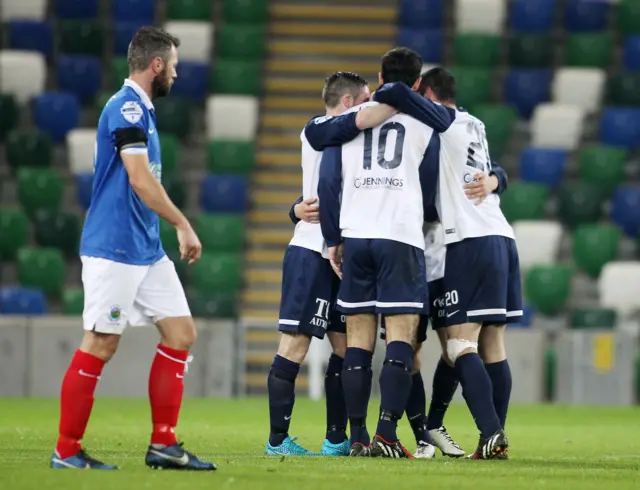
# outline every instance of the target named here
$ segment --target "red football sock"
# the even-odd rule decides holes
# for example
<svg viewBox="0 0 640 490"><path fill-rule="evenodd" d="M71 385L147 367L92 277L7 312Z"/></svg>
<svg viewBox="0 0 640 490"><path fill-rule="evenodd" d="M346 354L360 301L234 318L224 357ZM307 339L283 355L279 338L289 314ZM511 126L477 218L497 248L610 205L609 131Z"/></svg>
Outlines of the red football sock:
<svg viewBox="0 0 640 490"><path fill-rule="evenodd" d="M178 350L159 344L156 355L152 364L149 380L149 396L151 407L153 430L151 438L151 444L173 445L177 443L174 429L177 424L183 395L184 387L183 379L188 357L188 350Z"/></svg>
<svg viewBox="0 0 640 490"><path fill-rule="evenodd" d="M104 365L105 361L88 353L77 350L74 355L64 377L62 384L60 401L61 411L59 429L59 437L56 448L59 455L62 459L75 455L81 448L80 442L84 435L94 401L94 393Z"/></svg>

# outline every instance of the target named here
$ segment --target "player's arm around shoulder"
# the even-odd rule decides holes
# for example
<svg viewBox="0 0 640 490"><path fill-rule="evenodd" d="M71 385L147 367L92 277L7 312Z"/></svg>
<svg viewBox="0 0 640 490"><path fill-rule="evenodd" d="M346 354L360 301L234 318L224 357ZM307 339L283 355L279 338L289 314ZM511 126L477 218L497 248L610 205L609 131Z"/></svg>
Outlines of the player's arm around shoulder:
<svg viewBox="0 0 640 490"><path fill-rule="evenodd" d="M342 188L342 147L329 147L323 151L323 155L319 173L318 192L318 198L322 204L319 212L321 229L329 250L331 264L335 272L341 277L341 266L340 255L342 239L340 225L340 199Z"/></svg>

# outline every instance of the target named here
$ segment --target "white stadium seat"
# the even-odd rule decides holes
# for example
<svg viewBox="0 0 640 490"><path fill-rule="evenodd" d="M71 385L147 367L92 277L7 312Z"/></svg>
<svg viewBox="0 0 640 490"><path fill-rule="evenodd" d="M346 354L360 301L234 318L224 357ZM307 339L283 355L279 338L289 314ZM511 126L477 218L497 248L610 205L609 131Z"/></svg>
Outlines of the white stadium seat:
<svg viewBox="0 0 640 490"><path fill-rule="evenodd" d="M559 68L556 72L552 87L553 100L557 103L561 104L578 106L590 113L595 111L600 107L606 79L604 71L596 68Z"/></svg>
<svg viewBox="0 0 640 490"><path fill-rule="evenodd" d="M525 270L537 265L549 265L556 262L559 252L562 235L562 227L558 222L552 221L518 221L513 224L514 232L518 251L521 269Z"/></svg>
<svg viewBox="0 0 640 490"><path fill-rule="evenodd" d="M37 52L4 50L0 50L0 92L13 94L20 103L26 103L33 97L43 92L45 88L46 76L46 62L43 55Z"/></svg>
<svg viewBox="0 0 640 490"><path fill-rule="evenodd" d="M97 130L93 129L74 129L69 132L66 138L69 168L72 174L76 175L80 173L92 173L94 166L95 146Z"/></svg>
<svg viewBox="0 0 640 490"><path fill-rule="evenodd" d="M582 136L583 124L585 115L584 110L577 106L549 103L545 103L537 106L534 112L531 125L532 133L532 147L555 148L570 150L575 150L578 146Z"/></svg>
<svg viewBox="0 0 640 490"><path fill-rule="evenodd" d="M257 98L249 96L223 95L215 95L208 98L206 108L206 127L207 135L209 140L218 139L229 139L249 141L254 139L257 128L258 120L258 102Z"/></svg>
<svg viewBox="0 0 640 490"><path fill-rule="evenodd" d="M598 287L601 306L609 308L613 308L623 315L628 315L640 309L640 262L636 261L616 261L607 263L604 267L600 275L598 282Z"/></svg>
<svg viewBox="0 0 640 490"><path fill-rule="evenodd" d="M166 23L165 30L171 34L179 38L181 42L179 50L179 60L209 63L212 57L213 49L213 40L214 36L213 25L209 22L181 21L171 21Z"/></svg>
<svg viewBox="0 0 640 490"><path fill-rule="evenodd" d="M503 0L457 0L455 3L456 32L461 33L475 33L502 34L506 11L506 4L508 3Z"/></svg>
<svg viewBox="0 0 640 490"><path fill-rule="evenodd" d="M33 20L46 20L47 0L0 0L0 20L6 21L14 19Z"/></svg>

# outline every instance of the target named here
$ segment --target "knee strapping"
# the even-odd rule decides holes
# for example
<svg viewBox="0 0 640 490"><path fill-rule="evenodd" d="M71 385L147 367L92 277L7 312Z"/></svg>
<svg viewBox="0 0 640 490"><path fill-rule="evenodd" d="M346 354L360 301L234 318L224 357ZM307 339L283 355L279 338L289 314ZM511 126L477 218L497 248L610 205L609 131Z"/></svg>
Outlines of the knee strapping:
<svg viewBox="0 0 640 490"><path fill-rule="evenodd" d="M478 346L478 342L461 339L452 338L447 340L447 355L449 359L452 363L455 363L457 358L466 350L471 349L477 352Z"/></svg>
<svg viewBox="0 0 640 490"><path fill-rule="evenodd" d="M409 371L409 373L412 369L412 366L408 365L405 362L397 360L391 359L386 359L383 364L383 366L391 366L399 368L405 371Z"/></svg>

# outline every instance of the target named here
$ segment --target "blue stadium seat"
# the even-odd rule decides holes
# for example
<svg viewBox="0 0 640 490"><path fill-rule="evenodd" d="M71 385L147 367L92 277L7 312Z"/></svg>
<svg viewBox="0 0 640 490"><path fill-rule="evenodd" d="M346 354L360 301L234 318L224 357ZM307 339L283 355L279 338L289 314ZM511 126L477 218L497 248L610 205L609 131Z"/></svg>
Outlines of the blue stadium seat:
<svg viewBox="0 0 640 490"><path fill-rule="evenodd" d="M151 25L155 24L155 0L111 0L111 10L113 21L137 21L142 22L146 25Z"/></svg>
<svg viewBox="0 0 640 490"><path fill-rule="evenodd" d="M520 173L521 177L524 181L544 184L550 187L556 187L562 183L564 175L567 157L567 151L558 149L532 148L527 148L522 152L520 160Z"/></svg>
<svg viewBox="0 0 640 490"><path fill-rule="evenodd" d="M37 51L43 53L47 58L51 57L53 50L53 30L50 22L44 22L28 20L11 20L9 23L9 49L20 50Z"/></svg>
<svg viewBox="0 0 640 490"><path fill-rule="evenodd" d="M536 32L549 31L553 27L557 0L538 0L534 1L526 0L516 0L512 2L511 13L511 26L515 31L524 32Z"/></svg>
<svg viewBox="0 0 640 490"><path fill-rule="evenodd" d="M606 108L602 117L600 130L601 134L601 141L606 145L629 148L633 148L640 147L640 109L630 108Z"/></svg>
<svg viewBox="0 0 640 490"><path fill-rule="evenodd" d="M444 10L444 0L401 0L400 5L400 20L399 25L406 27L419 28L439 28L443 26Z"/></svg>
<svg viewBox="0 0 640 490"><path fill-rule="evenodd" d="M623 231L629 236L635 238L640 230L640 188L632 186L621 186L616 189L612 200L611 217L616 224L620 226Z"/></svg>
<svg viewBox="0 0 640 490"><path fill-rule="evenodd" d="M79 123L80 109L80 104L76 95L68 92L45 92L34 98L34 118L36 126L41 130L49 134L54 142L63 142L68 131L76 127Z"/></svg>
<svg viewBox="0 0 640 490"><path fill-rule="evenodd" d="M624 54L624 65L626 69L633 71L640 71L640 35L635 35L627 38L625 43Z"/></svg>
<svg viewBox="0 0 640 490"><path fill-rule="evenodd" d="M422 29L402 28L398 34L397 45L402 46L406 46L420 54L424 63L441 63L443 55L443 34L442 30L436 29Z"/></svg>
<svg viewBox="0 0 640 490"><path fill-rule="evenodd" d="M203 210L207 212L219 212L238 213L246 211L247 205L247 185L246 181L242 176L232 175L209 175L202 181L201 188L200 203Z"/></svg>
<svg viewBox="0 0 640 490"><path fill-rule="evenodd" d="M46 314L47 308L45 295L39 290L15 287L5 288L0 290L0 314L9 315L41 315Z"/></svg>
<svg viewBox="0 0 640 490"><path fill-rule="evenodd" d="M129 44L136 31L141 27L145 25L145 23L140 21L124 21L122 22L116 22L113 24L114 40L114 54L117 56L127 54Z"/></svg>
<svg viewBox="0 0 640 490"><path fill-rule="evenodd" d="M209 64L205 63L184 61L179 63L177 70L178 76L171 90L171 94L185 98L201 100L205 98L208 92L209 78Z"/></svg>
<svg viewBox="0 0 640 490"><path fill-rule="evenodd" d="M600 31L605 29L607 23L610 6L609 0L570 0L566 3L564 15L564 23L566 30L574 32Z"/></svg>
<svg viewBox="0 0 640 490"><path fill-rule="evenodd" d="M60 19L94 19L98 17L99 9L99 0L54 0L54 6L53 11L56 17Z"/></svg>
<svg viewBox="0 0 640 490"><path fill-rule="evenodd" d="M58 88L63 91L74 93L82 103L88 102L95 98L100 89L102 80L102 64L100 59L89 56L77 55L60 55L58 59L57 74Z"/></svg>
<svg viewBox="0 0 640 490"><path fill-rule="evenodd" d="M526 118L530 118L536 106L549 100L550 96L550 89L553 73L549 70L534 70L525 69L510 71L505 79L504 92L506 103L513 105L517 108L522 117Z"/></svg>
<svg viewBox="0 0 640 490"><path fill-rule="evenodd" d="M92 195L93 177L93 173L81 173L76 176L76 191L77 201L86 212L89 209L91 201Z"/></svg>

